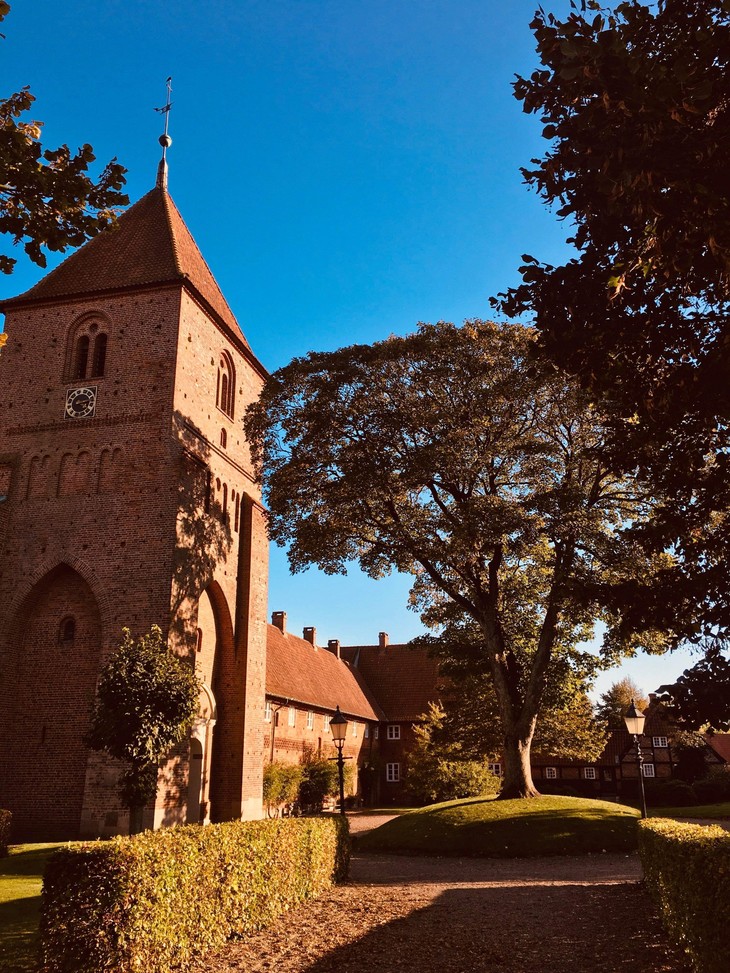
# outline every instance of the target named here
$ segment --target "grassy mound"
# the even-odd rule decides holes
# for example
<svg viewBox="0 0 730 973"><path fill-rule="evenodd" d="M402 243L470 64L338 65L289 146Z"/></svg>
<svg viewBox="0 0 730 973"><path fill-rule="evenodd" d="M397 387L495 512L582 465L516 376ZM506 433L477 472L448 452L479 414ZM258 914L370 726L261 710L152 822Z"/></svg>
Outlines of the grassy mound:
<svg viewBox="0 0 730 973"><path fill-rule="evenodd" d="M491 798L477 798L432 805L400 816L358 839L357 850L402 853L496 857L531 857L547 855L573 855L634 850L637 846L637 820L640 814L635 809L609 802L559 796L547 796L533 799L497 801Z"/></svg>

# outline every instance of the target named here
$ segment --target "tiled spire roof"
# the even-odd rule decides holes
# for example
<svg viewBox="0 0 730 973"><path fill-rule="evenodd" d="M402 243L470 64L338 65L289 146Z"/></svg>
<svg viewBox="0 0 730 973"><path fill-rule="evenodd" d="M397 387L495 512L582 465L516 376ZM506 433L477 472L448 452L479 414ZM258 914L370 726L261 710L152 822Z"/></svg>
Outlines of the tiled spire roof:
<svg viewBox="0 0 730 973"><path fill-rule="evenodd" d="M26 292L2 303L3 309L26 304L179 282L187 287L209 312L229 329L250 350L234 316L193 238L171 198L164 188L155 187L120 216L115 227L103 231L69 256L56 268Z"/></svg>

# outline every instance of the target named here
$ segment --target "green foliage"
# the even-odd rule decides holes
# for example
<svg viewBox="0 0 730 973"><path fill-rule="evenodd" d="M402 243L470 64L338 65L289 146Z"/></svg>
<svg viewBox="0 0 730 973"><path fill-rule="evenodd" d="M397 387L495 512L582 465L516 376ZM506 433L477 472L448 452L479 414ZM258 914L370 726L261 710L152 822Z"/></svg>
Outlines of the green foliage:
<svg viewBox="0 0 730 973"><path fill-rule="evenodd" d="M191 665L170 653L159 626L152 626L150 632L134 640L129 629L124 628L121 645L101 669L90 727L84 741L92 749L103 751L129 765L121 780L120 795L126 806L133 808L142 806L155 796L158 764L174 746L186 739L198 710L200 684Z"/></svg>
<svg viewBox="0 0 730 973"><path fill-rule="evenodd" d="M692 785L682 780L670 779L666 780L645 780L645 790L647 805L654 807L687 807L698 804L697 795Z"/></svg>
<svg viewBox="0 0 730 973"><path fill-rule="evenodd" d="M624 715L632 700L640 711L645 711L650 702L641 688L629 677L624 677L614 683L606 692L602 694L596 708L596 717L608 730L625 729Z"/></svg>
<svg viewBox="0 0 730 973"><path fill-rule="evenodd" d="M349 840L346 821L335 819L235 822L205 827L193 826L163 830L60 851L49 861L44 878L41 929L43 956L47 973L96 973L109 969L119 973L166 973L188 969L200 955L223 944L229 937L247 935L265 926L283 912L348 876Z"/></svg>
<svg viewBox="0 0 730 973"><path fill-rule="evenodd" d="M499 778L491 772L484 760L471 760L465 757L460 744L443 742L442 737L446 713L442 705L431 703L428 711L414 728L415 743L408 755L408 770L406 778L406 790L416 804L427 804L497 793L500 783Z"/></svg>
<svg viewBox="0 0 730 973"><path fill-rule="evenodd" d="M303 778L303 770L301 766L279 762L270 762L264 767L263 782L263 801L269 815L274 816L283 805L292 804L298 799L299 791Z"/></svg>
<svg viewBox="0 0 730 973"><path fill-rule="evenodd" d="M570 228L575 254L556 267L524 254L521 268L522 284L493 302L510 315L524 315L540 330L542 346L554 361L611 405L610 434L604 444L613 469L643 470L658 501L650 523L632 534L645 551L674 550L675 565L649 586L638 577L610 594L636 627L656 625L690 638L730 625L730 569L726 555L730 539L728 455L730 435L726 337L729 329L730 201L726 172L730 119L730 10L726 0L667 0L606 4L585 0L561 20L540 7L532 23L540 65L529 77L518 78L514 90L525 111L539 116L548 146L524 173L526 181Z"/></svg>
<svg viewBox="0 0 730 973"><path fill-rule="evenodd" d="M429 626L444 627L458 613L470 620L480 635L473 649L492 675L505 739L505 786L516 793L533 794L532 782L525 780L517 746L529 746L553 659L564 648L576 646L599 613L606 591L640 575L651 576L666 563L660 555L642 556L636 545L624 543L625 526L645 518L652 499L628 479L616 476L596 455L604 434L603 415L581 389L535 356L535 335L529 328L472 321L459 328L446 323L420 326L416 334L299 358L270 377L259 401L247 412L246 429L270 510L269 533L279 545L289 545L289 562L295 572L315 563L328 573L342 573L353 559L373 578L395 569L414 575L412 600ZM669 641L657 632L628 630L616 614L607 615L606 653L612 657L642 646L660 652Z"/></svg>
<svg viewBox="0 0 730 973"><path fill-rule="evenodd" d="M609 802L567 797L538 797L530 801L475 799L434 805L405 814L358 838L358 849L370 851L507 858L598 853L605 851L630 851L636 847L636 822L638 813L635 809Z"/></svg>
<svg viewBox="0 0 730 973"><path fill-rule="evenodd" d="M654 818L640 823L639 836L639 849L647 885L659 905L664 923L670 935L689 955L694 973L727 973L727 931L730 926L730 833L718 826L698 826Z"/></svg>
<svg viewBox="0 0 730 973"><path fill-rule="evenodd" d="M0 809L0 857L5 857L8 853L8 849L12 819L12 814L9 810Z"/></svg>
<svg viewBox="0 0 730 973"><path fill-rule="evenodd" d="M299 801L302 808L308 811L320 811L326 798L339 796L339 775L336 761L317 756L312 749L306 749L303 755L301 763L301 783L299 789ZM346 795L352 791L354 773L349 760L344 766L344 782Z"/></svg>
<svg viewBox="0 0 730 973"><path fill-rule="evenodd" d="M682 725L696 730L707 724L716 730L730 730L730 660L725 656L726 644L713 637L706 643L704 656L698 663L684 671L673 684L662 685L659 689L661 701L668 705L673 715Z"/></svg>
<svg viewBox="0 0 730 973"><path fill-rule="evenodd" d="M95 160L92 147L86 143L73 155L66 144L56 149L43 149L40 139L42 122L24 119L36 99L26 87L0 101L0 233L10 236L16 245L24 241L25 252L33 262L42 267L46 267L46 258L42 250L59 251L78 246L115 221L115 209L128 204L128 197L121 193L126 170L114 160L107 164L96 183L87 174L89 167ZM16 260L0 253L0 272L12 273ZM3 2L0 6L0 22L9 14L9 4Z"/></svg>
<svg viewBox="0 0 730 973"><path fill-rule="evenodd" d="M702 779L695 781L692 786L699 802L704 803L712 803L717 802L730 801L730 771L722 769Z"/></svg>
<svg viewBox="0 0 730 973"><path fill-rule="evenodd" d="M676 760L674 772L679 779L690 783L696 780L704 778L707 774L707 765L706 758L708 754L708 748L706 740L702 734L692 731L681 731L676 733L672 741L672 750Z"/></svg>

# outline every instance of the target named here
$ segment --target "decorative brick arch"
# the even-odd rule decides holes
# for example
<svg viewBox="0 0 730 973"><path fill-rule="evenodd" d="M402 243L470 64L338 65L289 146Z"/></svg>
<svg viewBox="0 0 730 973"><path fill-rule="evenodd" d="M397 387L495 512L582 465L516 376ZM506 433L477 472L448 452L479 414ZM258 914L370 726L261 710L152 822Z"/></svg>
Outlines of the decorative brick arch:
<svg viewBox="0 0 730 973"><path fill-rule="evenodd" d="M97 344L99 336L107 336L111 333L112 323L108 315L100 311L92 310L79 315L70 325L67 332L66 346L64 362L64 381L83 381L94 377L94 359L99 351ZM85 362L82 374L78 374L78 367L79 341L86 336L87 341ZM104 358L106 355L106 339L104 345ZM101 370L102 376L104 371L103 366Z"/></svg>
<svg viewBox="0 0 730 973"><path fill-rule="evenodd" d="M114 617L114 613L112 601L107 595L95 571L87 561L74 555L63 554L59 555L55 554L49 556L26 580L19 585L7 607L7 618L11 620L15 619L23 603L31 594L40 582L58 568L66 566L70 568L80 575L90 588L99 608L103 630L108 631Z"/></svg>
<svg viewBox="0 0 730 973"><path fill-rule="evenodd" d="M16 840L53 840L79 837L88 755L83 740L95 694L102 648L102 619L98 601L89 582L70 564L62 560L33 580L15 600L0 660L4 674L4 717L6 722L0 754L0 804L14 812Z"/></svg>

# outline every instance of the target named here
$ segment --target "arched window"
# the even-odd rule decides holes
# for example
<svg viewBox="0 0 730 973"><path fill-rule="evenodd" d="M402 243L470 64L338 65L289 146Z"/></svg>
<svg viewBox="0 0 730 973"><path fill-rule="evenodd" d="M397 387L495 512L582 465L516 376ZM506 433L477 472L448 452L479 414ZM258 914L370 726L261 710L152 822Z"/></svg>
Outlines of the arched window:
<svg viewBox="0 0 730 973"><path fill-rule="evenodd" d="M73 642L76 632L74 617L68 616L61 621L59 628L59 643L66 644Z"/></svg>
<svg viewBox="0 0 730 973"><path fill-rule="evenodd" d="M83 317L74 324L68 334L64 374L65 381L82 381L94 378L100 378L105 375L108 346L109 323L100 315L93 313Z"/></svg>
<svg viewBox="0 0 730 973"><path fill-rule="evenodd" d="M200 653L202 651L202 647L203 633L201 628L196 628L196 653Z"/></svg>
<svg viewBox="0 0 730 973"><path fill-rule="evenodd" d="M94 344L93 360L92 362L91 377L103 377L105 369L107 346L108 337L106 333L99 333L96 337Z"/></svg>
<svg viewBox="0 0 730 973"><path fill-rule="evenodd" d="M228 491L227 484L223 484L222 514L222 520L225 522L227 518Z"/></svg>
<svg viewBox="0 0 730 973"><path fill-rule="evenodd" d="M90 337L86 334L82 334L77 338L74 357L73 371L71 377L74 379L85 379L88 365L90 342Z"/></svg>
<svg viewBox="0 0 730 973"><path fill-rule="evenodd" d="M227 433L225 429L221 429L220 436L220 444L222 448L226 448L227 444Z"/></svg>
<svg viewBox="0 0 730 973"><path fill-rule="evenodd" d="M217 397L216 404L220 410L232 419L234 418L235 382L235 373L232 358L225 350L221 355L218 366L217 385Z"/></svg>

